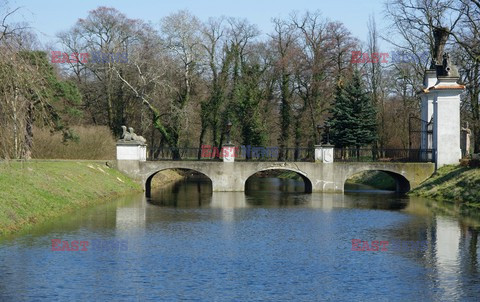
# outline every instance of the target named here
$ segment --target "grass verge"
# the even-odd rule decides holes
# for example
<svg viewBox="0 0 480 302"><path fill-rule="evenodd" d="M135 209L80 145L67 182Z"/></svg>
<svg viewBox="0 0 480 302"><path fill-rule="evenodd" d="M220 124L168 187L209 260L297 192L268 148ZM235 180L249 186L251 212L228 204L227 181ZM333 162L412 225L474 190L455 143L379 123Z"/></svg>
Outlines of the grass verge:
<svg viewBox="0 0 480 302"><path fill-rule="evenodd" d="M373 188L380 190L396 190L396 183L394 179L386 173L381 171L366 171L357 174L348 179L346 183L356 184L360 184L367 185Z"/></svg>
<svg viewBox="0 0 480 302"><path fill-rule="evenodd" d="M460 204L469 208L473 208L480 209L480 169L457 166L446 166L437 170L437 172L430 178L417 188L410 192L410 194L442 201Z"/></svg>
<svg viewBox="0 0 480 302"><path fill-rule="evenodd" d="M40 162L32 161L30 162L0 162L0 235L17 231L59 215L90 205L105 202L108 198L113 196L142 190L140 186L116 170L109 168L103 162L85 161L58 161Z"/></svg>

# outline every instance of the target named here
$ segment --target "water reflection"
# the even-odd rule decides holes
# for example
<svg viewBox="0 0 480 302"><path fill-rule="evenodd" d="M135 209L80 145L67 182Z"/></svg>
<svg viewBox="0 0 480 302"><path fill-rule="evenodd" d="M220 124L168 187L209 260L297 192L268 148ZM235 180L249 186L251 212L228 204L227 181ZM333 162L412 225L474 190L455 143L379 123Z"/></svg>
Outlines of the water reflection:
<svg viewBox="0 0 480 302"><path fill-rule="evenodd" d="M3 239L0 243L0 301L19 300L67 299L78 293L85 300L161 300L165 301L188 300L286 300L301 301L324 300L351 300L353 294L357 300L375 299L393 301L478 301L480 290L478 220L460 216L449 216L433 206L431 201L392 194L304 194L301 181L263 179L245 192L212 192L210 184L201 180L178 183L153 193L151 199L135 195L90 209L80 210L37 227L24 234ZM98 253L50 252L50 241L53 237L67 240L104 238L127 240L129 249L125 252ZM410 241L427 241L425 250L400 249L393 244L387 252L351 251L353 238L365 240Z"/></svg>
<svg viewBox="0 0 480 302"><path fill-rule="evenodd" d="M147 200L152 204L161 206L184 207L200 207L210 202L210 197L212 192L211 181L207 178L196 176L198 177L190 177L187 179L173 183L162 189L152 190L152 196Z"/></svg>
<svg viewBox="0 0 480 302"><path fill-rule="evenodd" d="M287 193L301 193L305 192L305 186L304 182L300 180L290 179L285 179L270 177L250 177L247 181L245 185L245 189L248 194L254 192L268 192L272 194L278 194L284 195Z"/></svg>
<svg viewBox="0 0 480 302"><path fill-rule="evenodd" d="M211 196L211 200L210 207L215 208L228 209L248 208L251 205L247 203L247 198L243 192L213 192Z"/></svg>
<svg viewBox="0 0 480 302"><path fill-rule="evenodd" d="M138 229L145 228L146 223L147 209L146 197L142 194L141 198L142 202L130 204L123 206L118 206L116 210L116 227L117 231L128 230L134 228Z"/></svg>

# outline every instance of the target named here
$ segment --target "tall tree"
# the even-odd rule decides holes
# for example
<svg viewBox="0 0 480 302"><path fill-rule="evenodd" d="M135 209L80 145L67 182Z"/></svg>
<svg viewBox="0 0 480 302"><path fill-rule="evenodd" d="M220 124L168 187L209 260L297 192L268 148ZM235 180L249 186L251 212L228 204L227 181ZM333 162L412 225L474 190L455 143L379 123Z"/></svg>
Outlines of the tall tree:
<svg viewBox="0 0 480 302"><path fill-rule="evenodd" d="M278 160L286 160L288 156L287 149L291 132L292 116L292 101L294 90L294 60L297 48L296 43L297 35L293 25L279 19L274 19L275 32L271 37L271 45L275 60L274 66L278 88L280 93L280 135L278 140L280 149Z"/></svg>
<svg viewBox="0 0 480 302"><path fill-rule="evenodd" d="M381 149L383 149L387 143L388 137L386 136L385 121L385 102L387 89L384 77L384 68L378 54L380 53L378 40L379 36L374 16L369 18L368 27L369 32L367 42L368 44L367 48L370 55L372 58L376 54L376 59L372 59L370 63L367 63L366 70L368 75L367 79L367 83L373 105L377 108L377 117L379 129L378 130L378 141L374 144Z"/></svg>
<svg viewBox="0 0 480 302"><path fill-rule="evenodd" d="M203 38L202 45L206 52L206 60L205 64L208 66L205 78L208 87L207 100L201 104L201 131L199 141L200 147L203 143L207 127L210 127L213 146L220 147L221 133L223 132L222 117L224 111L229 85L229 78L231 65L234 53L228 47L229 32L225 25L225 18L219 18L217 19L209 19L202 29Z"/></svg>
<svg viewBox="0 0 480 302"><path fill-rule="evenodd" d="M6 119L5 125L11 125L13 130L13 143L11 144L7 141L3 142L4 157L30 159L33 145L33 127L36 119L53 130L62 131L66 140L74 138L63 118L68 115L79 114L78 108L81 102L81 96L74 83L60 80L49 63L45 52L24 50L17 52L6 47L0 47L1 51L0 60L0 109L0 115L9 114L12 120Z"/></svg>
<svg viewBox="0 0 480 302"><path fill-rule="evenodd" d="M401 118L391 115L390 120L397 119L398 123L390 125L388 134L384 136L397 139L396 147L408 148L414 143L410 141L410 135L408 127L410 116L419 118L420 108L420 98L418 94L423 83L425 69L430 68L432 63L439 58L434 58L435 46L434 30L444 30L451 33L457 28L462 15L460 8L462 4L457 0L387 0L385 14L392 20L390 28L382 37L396 48L396 54L403 54L410 58L405 62L401 60L395 60L389 70L390 86L390 100L399 104ZM431 61L425 60L423 55L427 51L430 55ZM396 132L399 127L401 129L400 133ZM399 137L392 135L394 131Z"/></svg>
<svg viewBox="0 0 480 302"><path fill-rule="evenodd" d="M467 92L463 108L466 116L472 123L474 140L473 141L475 153L480 153L480 24L480 1L476 0L460 0L462 6L459 10L462 14L461 22L456 31L451 32L456 42L461 46L461 50L456 49L457 56L463 81L466 85Z"/></svg>
<svg viewBox="0 0 480 302"><path fill-rule="evenodd" d="M112 60L103 60L106 54L113 54L126 53L128 58L129 52L143 34L145 27L142 21L130 19L124 14L114 8L100 7L90 11L86 19L79 19L70 30L57 34L64 47L64 52L68 55L75 53L89 53L89 58L86 63L78 59L66 64L76 76L79 86L86 97L86 110L92 114L96 123L107 124L115 135L122 133L120 126L127 123L127 112L129 104L128 95L123 91L124 86L118 78L114 69L119 70L123 73L126 67L125 63ZM101 60L93 60L94 56L98 58L102 56Z"/></svg>
<svg viewBox="0 0 480 302"><path fill-rule="evenodd" d="M332 142L338 147L354 147L358 150L363 146L373 143L377 137L377 127L376 110L368 94L365 90L362 78L360 72L357 70L344 88L342 80L340 80L336 88L335 97L335 102L330 110L331 116L328 122L330 126Z"/></svg>
<svg viewBox="0 0 480 302"><path fill-rule="evenodd" d="M328 48L326 41L328 26L328 21L324 19L319 11L314 12L307 12L302 16L292 15L292 22L300 33L302 38L299 42L301 46L304 50L299 68L296 74L297 91L304 102L304 112L308 115L309 125L306 135L314 138L313 141L317 140L316 126L320 122L316 119L327 109L328 99L322 89L325 85L325 81L327 78L327 64L329 63L325 55Z"/></svg>

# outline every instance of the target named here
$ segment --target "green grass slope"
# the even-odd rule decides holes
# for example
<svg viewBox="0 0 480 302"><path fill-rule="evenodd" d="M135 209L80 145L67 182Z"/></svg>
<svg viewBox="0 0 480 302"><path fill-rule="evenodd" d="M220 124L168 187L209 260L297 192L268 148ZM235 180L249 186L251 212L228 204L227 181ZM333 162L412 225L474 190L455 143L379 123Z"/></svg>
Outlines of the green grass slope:
<svg viewBox="0 0 480 302"><path fill-rule="evenodd" d="M411 192L410 194L454 203L460 203L470 207L480 208L480 168L470 168L458 166L446 166L437 170L437 172L420 186Z"/></svg>
<svg viewBox="0 0 480 302"><path fill-rule="evenodd" d="M61 161L39 162L0 162L0 234L16 231L35 223L72 211L78 208L104 201L109 197L142 190L140 186L116 170L109 168L102 162L70 161Z"/></svg>
<svg viewBox="0 0 480 302"><path fill-rule="evenodd" d="M380 190L396 190L396 185L395 180L386 173L381 171L366 171L357 174L348 179L346 183L356 184L360 184L367 185L373 188Z"/></svg>

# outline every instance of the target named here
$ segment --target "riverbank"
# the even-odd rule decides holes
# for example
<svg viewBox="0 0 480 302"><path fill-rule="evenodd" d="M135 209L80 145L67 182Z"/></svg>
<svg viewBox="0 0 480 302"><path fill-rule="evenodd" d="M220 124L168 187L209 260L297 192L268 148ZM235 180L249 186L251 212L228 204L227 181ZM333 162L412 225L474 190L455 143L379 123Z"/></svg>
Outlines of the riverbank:
<svg viewBox="0 0 480 302"><path fill-rule="evenodd" d="M158 189L160 189L170 184L175 182L180 181L188 177L188 172L176 169L170 169L168 170L164 170L157 173L152 179L151 186L153 190Z"/></svg>
<svg viewBox="0 0 480 302"><path fill-rule="evenodd" d="M13 232L27 228L32 225L75 210L79 208L103 202L115 196L142 190L141 186L118 171L110 168L100 161L31 161L27 162L0 162L0 235Z"/></svg>
<svg viewBox="0 0 480 302"><path fill-rule="evenodd" d="M458 166L446 166L437 170L436 173L419 187L411 191L409 194L446 202L458 204L463 207L480 209L480 169Z"/></svg>
<svg viewBox="0 0 480 302"><path fill-rule="evenodd" d="M375 189L382 190L396 190L396 185L395 180L386 173L381 171L366 171L357 174L353 176L347 180L347 184L359 184L366 185Z"/></svg>

